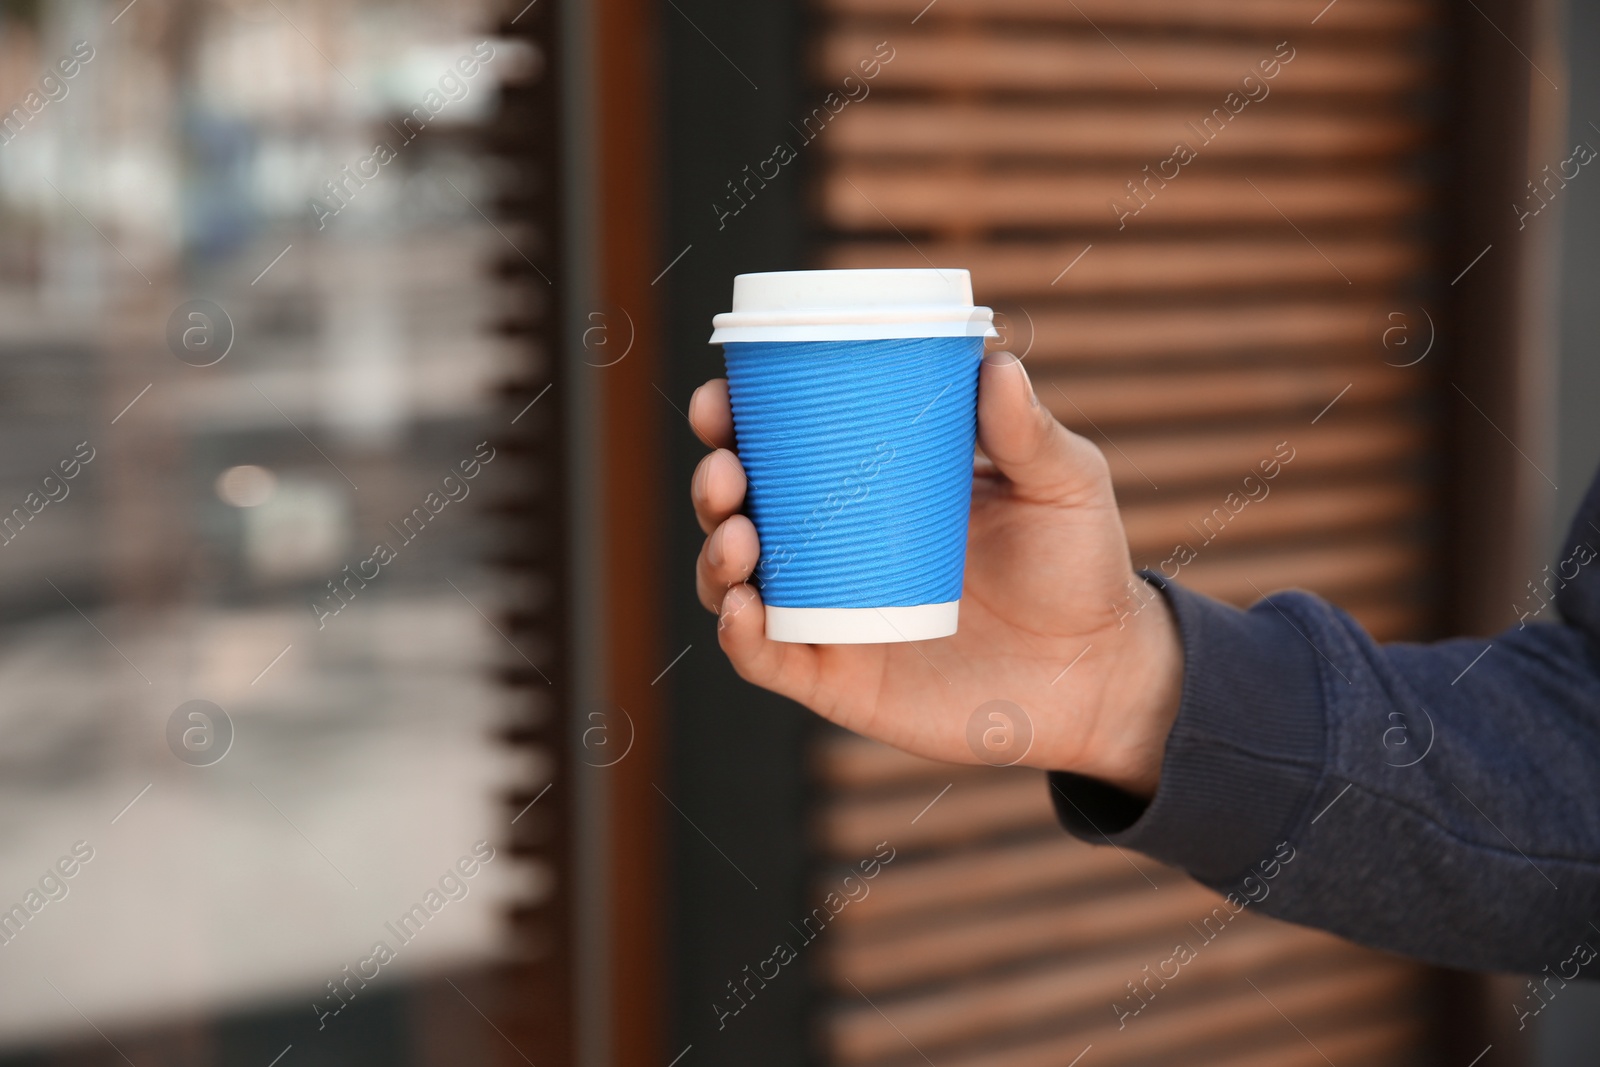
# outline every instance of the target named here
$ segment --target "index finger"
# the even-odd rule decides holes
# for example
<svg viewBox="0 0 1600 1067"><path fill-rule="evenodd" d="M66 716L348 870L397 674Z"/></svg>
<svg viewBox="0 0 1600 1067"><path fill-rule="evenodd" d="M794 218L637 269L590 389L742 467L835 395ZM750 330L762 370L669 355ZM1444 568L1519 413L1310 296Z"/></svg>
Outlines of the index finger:
<svg viewBox="0 0 1600 1067"><path fill-rule="evenodd" d="M691 427L703 442L714 448L734 449L735 443L727 378L717 378L708 381L696 389L690 400L688 414Z"/></svg>

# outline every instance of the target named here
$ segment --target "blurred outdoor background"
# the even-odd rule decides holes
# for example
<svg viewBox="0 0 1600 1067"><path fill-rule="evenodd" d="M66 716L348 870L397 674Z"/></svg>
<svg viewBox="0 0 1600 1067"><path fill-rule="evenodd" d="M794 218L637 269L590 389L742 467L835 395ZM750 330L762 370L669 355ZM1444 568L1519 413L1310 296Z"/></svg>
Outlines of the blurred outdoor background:
<svg viewBox="0 0 1600 1067"><path fill-rule="evenodd" d="M466 997L493 1011L483 975L516 953L505 916L540 897L546 876L512 853L509 796L543 773L527 753L494 736L526 714L492 672L538 653L497 634L489 617L506 609L508 586L486 566L500 540L485 516L523 480L497 387L537 367L488 328L517 298L486 269L505 241L474 205L492 198L497 162L485 152L485 124L502 107L502 87L534 76L542 59L531 44L496 35L496 12L473 4L66 2L0 7L0 97L9 111L0 146L0 387L5 544L0 549L0 899L12 907L80 840L94 857L0 948L0 1062L265 1063L293 1043L282 1063L411 1062L427 1031L445 1026L469 1063L480 1040L500 1041ZM497 851L411 945L385 930L481 840ZM383 939L399 951L341 1014L329 986ZM382 140L397 157L347 181ZM373 575L376 542L397 554ZM67 480L59 463L92 456Z"/></svg>
<svg viewBox="0 0 1600 1067"><path fill-rule="evenodd" d="M931 764L843 734L732 676L691 584L699 536L683 495L702 448L684 424L689 393L722 366L705 340L738 272L806 267L965 267L1052 411L1107 451L1137 563L1239 605L1289 585L1329 596L1387 641L1493 632L1518 620L1600 453L1597 258L1600 16L1575 4L1416 0L506 0L5 0L0 3L0 891L0 1065L575 1064L624 1067L1436 1064L1445 1067L1590 1064L1600 1039L1600 998L1574 984L1519 1031L1523 979L1442 972L1247 913L1124 1027L1114 1008L1219 902L1157 863L1066 838L1037 771ZM848 871L890 848L894 859L776 978L755 973ZM1223 504L1268 457L1282 461L1268 493L1237 510ZM1393 739L1377 726L1372 757L1400 767L1427 738Z"/></svg>

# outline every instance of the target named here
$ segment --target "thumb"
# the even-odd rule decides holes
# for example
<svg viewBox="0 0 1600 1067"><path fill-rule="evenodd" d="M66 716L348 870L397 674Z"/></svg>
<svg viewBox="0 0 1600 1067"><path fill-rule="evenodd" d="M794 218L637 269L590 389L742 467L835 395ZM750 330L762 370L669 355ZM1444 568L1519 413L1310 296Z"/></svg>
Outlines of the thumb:
<svg viewBox="0 0 1600 1067"><path fill-rule="evenodd" d="M978 438L984 453L1019 492L1038 500L1063 503L1098 502L1109 487L1109 471L1103 455L1093 443L1063 427L1039 400L1021 361L1007 351L985 356L980 371L978 405Z"/></svg>

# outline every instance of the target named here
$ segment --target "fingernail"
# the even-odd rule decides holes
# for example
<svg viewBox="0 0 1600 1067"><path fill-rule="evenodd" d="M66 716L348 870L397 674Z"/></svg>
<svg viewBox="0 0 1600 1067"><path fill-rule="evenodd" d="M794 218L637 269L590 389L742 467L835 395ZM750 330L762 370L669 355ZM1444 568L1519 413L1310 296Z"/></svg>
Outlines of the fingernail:
<svg viewBox="0 0 1600 1067"><path fill-rule="evenodd" d="M1027 392L1030 405L1036 408L1039 406L1040 402L1029 376L1021 360L1019 358L1016 363L1019 373L1022 375Z"/></svg>
<svg viewBox="0 0 1600 1067"><path fill-rule="evenodd" d="M740 592L736 589L730 589L723 599L718 620L725 621L740 611L744 605Z"/></svg>
<svg viewBox="0 0 1600 1067"><path fill-rule="evenodd" d="M696 500L703 500L705 496L705 483L708 475L709 463L702 461L697 467L692 478L691 493Z"/></svg>
<svg viewBox="0 0 1600 1067"><path fill-rule="evenodd" d="M707 543L706 550L707 561L714 567L721 567L724 561L724 549L725 525L719 525L713 532Z"/></svg>

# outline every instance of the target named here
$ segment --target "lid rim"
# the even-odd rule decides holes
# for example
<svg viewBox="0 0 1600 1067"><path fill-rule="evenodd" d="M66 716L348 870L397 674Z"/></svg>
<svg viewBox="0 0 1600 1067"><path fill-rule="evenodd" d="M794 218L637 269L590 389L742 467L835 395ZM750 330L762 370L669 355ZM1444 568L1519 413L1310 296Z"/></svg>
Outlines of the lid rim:
<svg viewBox="0 0 1600 1067"><path fill-rule="evenodd" d="M992 309L974 304L969 271L955 268L864 268L860 269L780 271L736 275L731 310L714 316L711 343L777 341L881 340L900 338L996 336Z"/></svg>
<svg viewBox="0 0 1600 1067"><path fill-rule="evenodd" d="M959 322L964 321L993 323L993 310L985 306L882 306L838 307L751 311L733 311L716 314L712 319L714 327L769 325L810 325L876 323Z"/></svg>
<svg viewBox="0 0 1600 1067"><path fill-rule="evenodd" d="M749 325L719 326L708 339L711 344L880 340L903 340L957 338L992 338L1000 336L991 324L955 321L943 323L860 323L853 324L823 323L804 325Z"/></svg>
<svg viewBox="0 0 1600 1067"><path fill-rule="evenodd" d="M963 268L868 268L821 270L781 271L740 274L734 279L730 314L766 314L882 307L930 309L972 308L973 304L970 273Z"/></svg>

